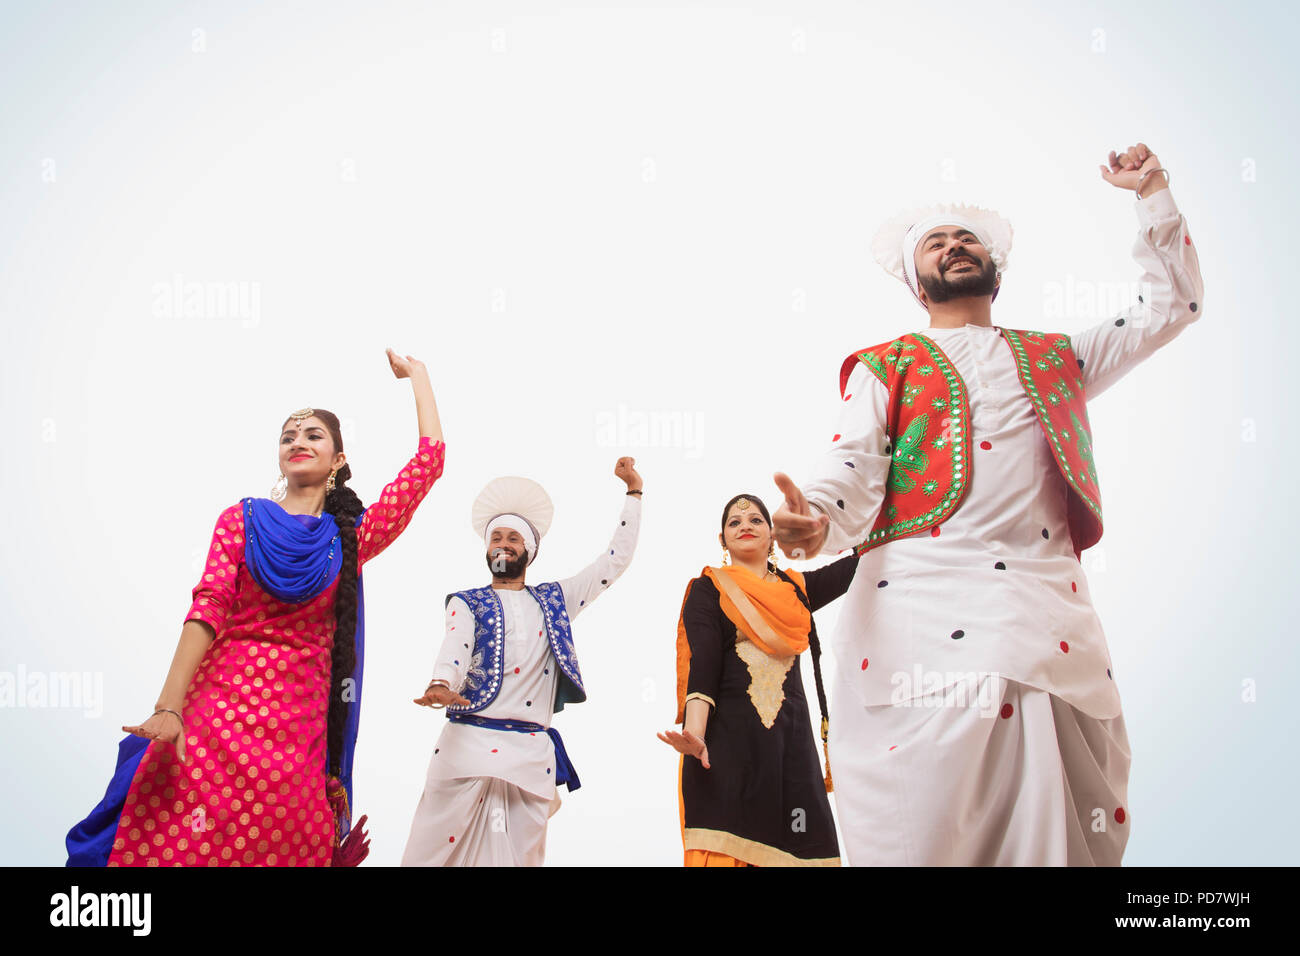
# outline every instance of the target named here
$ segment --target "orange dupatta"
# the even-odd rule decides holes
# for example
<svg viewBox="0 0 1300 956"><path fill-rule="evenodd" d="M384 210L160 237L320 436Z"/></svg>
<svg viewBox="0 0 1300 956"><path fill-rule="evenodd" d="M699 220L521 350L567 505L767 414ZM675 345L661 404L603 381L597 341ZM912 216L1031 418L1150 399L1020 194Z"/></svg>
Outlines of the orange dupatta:
<svg viewBox="0 0 1300 956"><path fill-rule="evenodd" d="M787 581L760 579L746 568L734 564L719 568L705 567L700 575L709 577L717 587L720 606L726 616L736 627L740 635L771 656L779 658L795 656L808 648L811 615ZM684 621L684 608L693 580L685 592L677 630L677 723L683 722L691 656ZM802 574L793 570L785 570L801 590L805 587Z"/></svg>

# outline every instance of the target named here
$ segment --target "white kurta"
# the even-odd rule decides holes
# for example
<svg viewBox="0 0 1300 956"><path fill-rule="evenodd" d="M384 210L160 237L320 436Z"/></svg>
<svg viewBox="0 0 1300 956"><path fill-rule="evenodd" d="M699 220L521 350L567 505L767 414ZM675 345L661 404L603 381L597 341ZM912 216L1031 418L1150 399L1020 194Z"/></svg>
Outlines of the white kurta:
<svg viewBox="0 0 1300 956"><path fill-rule="evenodd" d="M1011 350L996 327L971 326L923 330L949 358L967 387L971 412L969 438L970 483L964 502L938 528L891 541L862 555L832 642L840 675L834 709L902 705L941 737L931 710L905 703L952 688L983 686L986 698L1002 701L1001 684L980 682L986 674L1055 696L1093 719L1119 718L1120 706L1105 639L1066 525L1068 489L1018 377ZM1093 399L1200 316L1202 286L1195 249L1168 190L1138 201L1139 236L1134 250L1148 301L1071 339L1088 399ZM838 436L803 490L810 503L831 517L825 552L848 549L863 541L880 514L891 460L886 387L860 363L849 378ZM832 759L838 790L847 794L874 781L845 773L858 756L836 757L838 748L869 746L886 753L894 741L850 739L847 727L861 725L856 714L832 719ZM881 820L854 819L837 792L850 860L854 861L854 833L883 825ZM858 858L872 852L859 843ZM1104 502L1105 472L1099 477Z"/></svg>
<svg viewBox="0 0 1300 956"><path fill-rule="evenodd" d="M438 739L429 766L425 791L416 812L402 865L539 865L543 862L546 821L559 805L555 782L556 764L553 746L546 732L522 733L447 722ZM558 668L547 637L541 608L526 590L497 589L505 621L502 683L496 698L478 714L491 718L524 720L550 727L553 714ZM618 578L631 561L637 541L641 508L639 496L628 496L613 539L600 557L576 575L559 582L571 622ZM451 598L445 611L445 635L432 676L461 693L472 664L475 619L461 598Z"/></svg>

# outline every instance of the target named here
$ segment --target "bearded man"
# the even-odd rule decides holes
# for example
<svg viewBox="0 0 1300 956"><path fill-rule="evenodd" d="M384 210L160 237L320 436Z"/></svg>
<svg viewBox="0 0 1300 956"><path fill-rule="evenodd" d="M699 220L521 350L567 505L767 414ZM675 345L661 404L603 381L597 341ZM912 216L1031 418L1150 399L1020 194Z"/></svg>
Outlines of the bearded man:
<svg viewBox="0 0 1300 956"><path fill-rule="evenodd" d="M1202 312L1202 285L1196 252L1156 155L1140 142L1101 167L1105 182L1136 193L1142 294L1133 309L1076 336L994 326L991 313L1010 251L1012 227L995 212L968 206L941 206L905 214L883 227L872 246L877 261L904 283L929 316L929 328L849 355L841 370L842 417L831 447L801 490L782 473L775 477L787 500L773 518L780 546L794 558L855 547L860 559L833 641L838 667L832 702L830 748L839 817L849 862L858 865L1119 865L1132 823L1126 799L1130 753L1108 649L1078 556L1102 537L1102 507L1086 404L1190 325Z"/></svg>

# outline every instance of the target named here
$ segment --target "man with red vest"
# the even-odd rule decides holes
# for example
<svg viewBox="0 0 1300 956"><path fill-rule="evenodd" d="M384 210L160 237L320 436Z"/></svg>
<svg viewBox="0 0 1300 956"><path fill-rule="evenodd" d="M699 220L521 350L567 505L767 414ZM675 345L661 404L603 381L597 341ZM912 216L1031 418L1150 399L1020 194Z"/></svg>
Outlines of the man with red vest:
<svg viewBox="0 0 1300 956"><path fill-rule="evenodd" d="M1131 825L1125 799L1130 753L1106 643L1078 557L1102 536L1102 508L1086 404L1200 315L1202 285L1196 252L1156 155L1139 143L1101 167L1106 182L1136 192L1140 229L1134 255L1144 271L1138 303L1124 314L1076 336L999 328L990 317L1011 244L1012 227L997 214L977 207L945 206L905 214L882 229L872 248L879 263L902 280L929 314L931 327L855 353L844 362L840 381L844 408L833 444L801 491L782 473L775 478L786 499L773 520L783 551L797 559L854 547L861 557L833 642L838 666L830 726L830 757L848 860L855 865L1119 865Z"/></svg>

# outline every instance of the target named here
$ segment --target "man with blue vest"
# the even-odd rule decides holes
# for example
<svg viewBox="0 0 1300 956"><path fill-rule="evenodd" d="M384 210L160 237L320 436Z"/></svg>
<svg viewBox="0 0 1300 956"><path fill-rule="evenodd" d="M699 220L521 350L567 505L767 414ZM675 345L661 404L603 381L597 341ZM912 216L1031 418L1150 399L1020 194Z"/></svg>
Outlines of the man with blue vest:
<svg viewBox="0 0 1300 956"><path fill-rule="evenodd" d="M446 709L449 719L436 744L402 861L402 866L540 866L544 861L547 823L560 804L556 786L579 787L578 777L551 722L553 713L586 698L570 625L628 567L636 547L643 484L631 458L619 458L614 474L627 485L627 498L613 539L598 559L572 578L530 586L524 579L554 514L550 498L537 482L515 476L496 479L483 490L473 506L473 527L484 539L491 586L455 592L446 599L445 636L429 686L416 704Z"/></svg>
<svg viewBox="0 0 1300 956"><path fill-rule="evenodd" d="M1086 405L1202 315L1202 283L1194 244L1168 189L1168 172L1142 143L1110 156L1100 172L1107 183L1136 193L1139 230L1134 255L1144 272L1134 307L1073 337L994 326L991 312L1011 247L1011 226L994 212L969 206L942 206L901 215L879 232L872 251L880 264L903 282L928 313L929 327L852 354L841 369L842 416L827 454L802 488L778 474L786 502L773 519L785 553L799 557L852 548L861 556L832 640L837 664L830 722L830 757L847 857L855 865L1119 865L1131 828L1127 794L1130 753L1111 660L1078 555L1101 539L1103 511ZM1067 255L1076 241L1070 234L1059 245Z"/></svg>

